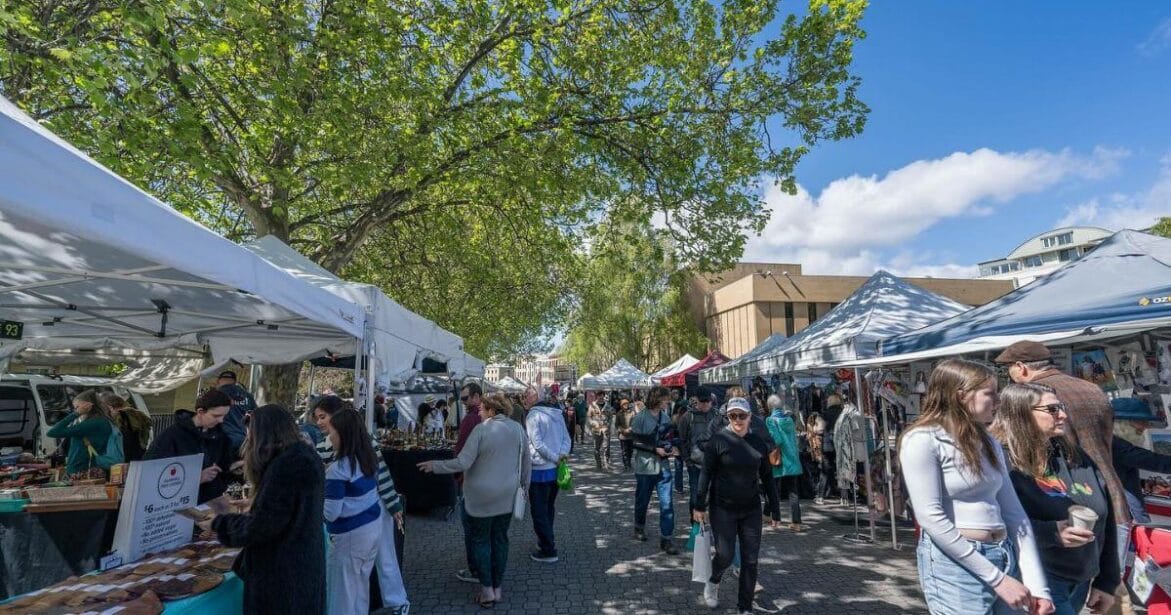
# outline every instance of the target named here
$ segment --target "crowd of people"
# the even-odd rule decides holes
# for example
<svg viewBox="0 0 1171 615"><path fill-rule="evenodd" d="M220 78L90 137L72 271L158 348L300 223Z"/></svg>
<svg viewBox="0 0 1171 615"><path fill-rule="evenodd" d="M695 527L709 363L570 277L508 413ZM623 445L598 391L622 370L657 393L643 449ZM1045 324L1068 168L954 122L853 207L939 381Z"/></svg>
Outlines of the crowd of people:
<svg viewBox="0 0 1171 615"><path fill-rule="evenodd" d="M655 386L646 391L569 393L563 400L530 387L522 395L486 394L474 381L461 387L459 401L464 410L452 459L418 463L421 472L457 475L466 565L455 577L479 585L472 601L487 610L503 600L512 522L530 517L535 544L530 559L550 565L560 559L554 528L562 468L575 444L588 444L595 469L631 475L634 540L647 542L648 508L657 499L659 551L677 555L675 499L687 494L689 521L710 529L714 544L710 573L698 600L710 608L719 607L718 586L730 567L738 567L737 611L752 612L766 512L771 528L782 528L782 500L788 498L788 529L802 532L801 497L803 489L820 505L836 488L834 430L853 409L846 392L829 391L823 410L804 415L790 390L726 388L722 404L715 390L698 386L686 400L680 391ZM1053 613L1108 612L1120 587L1119 526L1143 517L1138 470L1171 471L1171 458L1136 447L1113 435L1111 405L1097 386L1061 372L1043 344L1021 341L995 358L1001 369L965 359L944 359L923 379L921 415L901 433L898 451L906 492L921 532L916 554L923 596L931 613ZM82 392L73 399L74 411L54 426L71 474L104 465L114 453L128 460L203 454L198 502L214 504L215 516L199 526L226 545L244 548L234 567L245 583L245 612L367 613L373 596L392 613L406 614L411 606L402 579L403 501L362 415L338 396L319 396L301 422L281 406L257 406L232 372L224 372L216 387L201 394L191 410L178 410L173 425L150 439L150 419L111 393ZM418 417L424 431L447 422L445 404L428 399ZM230 482L243 481L254 487L251 498L224 506ZM619 441L617 460L612 455L611 440Z"/></svg>

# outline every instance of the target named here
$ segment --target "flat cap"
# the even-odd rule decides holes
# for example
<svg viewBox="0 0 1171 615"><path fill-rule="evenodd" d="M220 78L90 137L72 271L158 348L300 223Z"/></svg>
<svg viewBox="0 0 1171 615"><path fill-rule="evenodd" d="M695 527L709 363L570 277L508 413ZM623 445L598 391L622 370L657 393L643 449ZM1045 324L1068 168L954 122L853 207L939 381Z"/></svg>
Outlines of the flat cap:
<svg viewBox="0 0 1171 615"><path fill-rule="evenodd" d="M1009 346L994 359L995 363L1006 364L1010 364L1018 362L1028 362L1046 360L1052 357L1050 350L1041 343L1033 341L1020 341Z"/></svg>

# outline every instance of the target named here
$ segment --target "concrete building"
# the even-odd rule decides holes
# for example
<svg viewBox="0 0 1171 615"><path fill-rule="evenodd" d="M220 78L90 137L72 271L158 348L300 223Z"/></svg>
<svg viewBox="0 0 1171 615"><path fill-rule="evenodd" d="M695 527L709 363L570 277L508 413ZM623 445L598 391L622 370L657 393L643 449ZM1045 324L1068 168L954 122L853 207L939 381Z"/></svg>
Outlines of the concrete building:
<svg viewBox="0 0 1171 615"><path fill-rule="evenodd" d="M1057 228L1037 235L1025 241L1004 258L979 263L979 275L981 279L1012 281L1016 287L1022 286L1083 256L1112 234L1109 230L1096 227L1078 227Z"/></svg>
<svg viewBox="0 0 1171 615"><path fill-rule="evenodd" d="M549 385L555 382L566 384L576 382L578 376L576 366L556 355L540 355L520 361L516 367L514 377L527 384L542 385Z"/></svg>
<svg viewBox="0 0 1171 615"><path fill-rule="evenodd" d="M485 375L484 377L486 381L495 383L508 377L516 378L516 371L514 367L506 364L490 364L485 367Z"/></svg>
<svg viewBox="0 0 1171 615"><path fill-rule="evenodd" d="M827 313L861 286L869 277L803 275L799 264L766 263L739 263L735 268L716 276L698 276L692 279L688 289L688 302L697 326L705 333L715 348L731 358L740 356L773 334L791 336ZM982 305L1014 289L1012 281L932 278L905 278L909 282L968 305Z"/></svg>

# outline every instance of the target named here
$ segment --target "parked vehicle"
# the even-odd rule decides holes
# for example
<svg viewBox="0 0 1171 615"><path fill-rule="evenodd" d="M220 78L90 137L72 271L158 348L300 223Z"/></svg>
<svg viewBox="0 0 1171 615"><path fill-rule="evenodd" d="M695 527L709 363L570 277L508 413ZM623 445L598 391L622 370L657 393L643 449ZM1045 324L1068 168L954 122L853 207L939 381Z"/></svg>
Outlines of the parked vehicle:
<svg viewBox="0 0 1171 615"><path fill-rule="evenodd" d="M149 410L141 395L132 392L108 378L72 376L63 375L59 376L31 374L4 374L0 380L0 447L19 447L40 457L47 457L58 448L59 440L45 436L48 430L71 411L73 397L86 389L94 389L100 392L113 392L123 397L137 410L149 415Z"/></svg>

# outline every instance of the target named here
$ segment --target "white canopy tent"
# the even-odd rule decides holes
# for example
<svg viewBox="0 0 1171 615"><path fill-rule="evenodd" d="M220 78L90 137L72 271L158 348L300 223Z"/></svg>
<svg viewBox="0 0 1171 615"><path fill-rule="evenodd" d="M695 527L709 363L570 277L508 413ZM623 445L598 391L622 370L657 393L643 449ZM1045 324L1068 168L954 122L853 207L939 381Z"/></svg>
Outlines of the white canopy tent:
<svg viewBox="0 0 1171 615"><path fill-rule="evenodd" d="M651 387L650 376L624 359L619 359L615 365L601 374L594 376L588 374L578 380L578 388L582 390L609 390L632 389L643 389Z"/></svg>
<svg viewBox="0 0 1171 615"><path fill-rule="evenodd" d="M506 393L514 394L523 393L529 386L510 376L508 376L493 384L496 387Z"/></svg>
<svg viewBox="0 0 1171 615"><path fill-rule="evenodd" d="M826 368L831 365L878 356L878 344L884 339L921 328L967 311L967 306L907 282L885 271L879 271L844 301L826 315L770 351L738 364L733 373L735 379L781 373L788 374Z"/></svg>
<svg viewBox="0 0 1171 615"><path fill-rule="evenodd" d="M24 350L109 350L156 351L181 348L195 358L209 348L214 364L234 359L249 363L284 364L348 346L364 336L365 317L361 306L298 280L240 246L213 233L124 180L36 123L7 100L0 97L0 238L0 316L24 324L21 339L0 340L0 361Z"/></svg>
<svg viewBox="0 0 1171 615"><path fill-rule="evenodd" d="M464 353L462 338L444 329L435 323L401 306L376 286L344 280L321 267L275 237L265 236L248 244L248 249L301 280L364 307L368 314L370 341L375 362L375 382L382 384L398 381L404 381L420 369L422 358L430 358L448 364L449 373L458 378L483 375L483 362Z"/></svg>
<svg viewBox="0 0 1171 615"><path fill-rule="evenodd" d="M661 379L686 370L700 361L690 354L686 354L674 362L650 375L651 382L655 384L659 383Z"/></svg>

